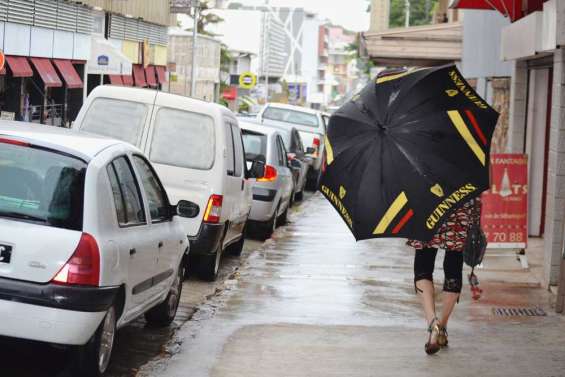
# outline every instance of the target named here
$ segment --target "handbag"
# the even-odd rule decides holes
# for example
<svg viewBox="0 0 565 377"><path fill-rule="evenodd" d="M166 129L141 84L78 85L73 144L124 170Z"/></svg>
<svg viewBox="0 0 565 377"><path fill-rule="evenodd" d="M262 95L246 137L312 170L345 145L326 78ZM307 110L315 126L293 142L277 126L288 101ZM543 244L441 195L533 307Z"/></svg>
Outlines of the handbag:
<svg viewBox="0 0 565 377"><path fill-rule="evenodd" d="M463 252L464 262L473 269L478 265L482 263L487 246L487 239L481 227L480 220L480 207L475 203L473 210L473 219L479 219L478 221L473 221L469 228L466 241Z"/></svg>

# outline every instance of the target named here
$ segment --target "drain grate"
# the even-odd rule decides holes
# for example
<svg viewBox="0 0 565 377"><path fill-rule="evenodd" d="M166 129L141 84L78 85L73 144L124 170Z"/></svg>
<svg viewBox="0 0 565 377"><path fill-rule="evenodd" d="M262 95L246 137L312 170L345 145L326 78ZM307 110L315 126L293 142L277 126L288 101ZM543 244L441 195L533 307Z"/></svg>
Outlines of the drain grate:
<svg viewBox="0 0 565 377"><path fill-rule="evenodd" d="M496 316L512 317L513 316L547 316L546 312L540 307L529 308L511 307L505 308L493 308L493 314Z"/></svg>

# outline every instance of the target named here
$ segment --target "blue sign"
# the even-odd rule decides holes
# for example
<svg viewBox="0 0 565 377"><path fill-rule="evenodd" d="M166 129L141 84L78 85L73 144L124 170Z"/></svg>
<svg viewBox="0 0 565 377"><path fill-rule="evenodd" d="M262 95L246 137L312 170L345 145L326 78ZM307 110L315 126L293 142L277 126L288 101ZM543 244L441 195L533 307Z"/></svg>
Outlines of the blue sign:
<svg viewBox="0 0 565 377"><path fill-rule="evenodd" d="M99 55L97 59L97 61L98 65L102 66L106 66L109 65L109 57L105 55Z"/></svg>

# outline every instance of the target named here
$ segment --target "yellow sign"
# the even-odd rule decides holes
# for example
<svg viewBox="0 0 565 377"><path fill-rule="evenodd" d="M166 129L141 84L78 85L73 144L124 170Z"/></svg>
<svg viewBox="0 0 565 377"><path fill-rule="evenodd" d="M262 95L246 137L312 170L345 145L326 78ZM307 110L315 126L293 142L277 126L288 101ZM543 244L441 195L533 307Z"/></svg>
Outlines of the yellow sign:
<svg viewBox="0 0 565 377"><path fill-rule="evenodd" d="M240 75L239 80L239 84L241 88L246 89L250 89L254 88L257 82L257 78L256 75L251 72L245 72Z"/></svg>

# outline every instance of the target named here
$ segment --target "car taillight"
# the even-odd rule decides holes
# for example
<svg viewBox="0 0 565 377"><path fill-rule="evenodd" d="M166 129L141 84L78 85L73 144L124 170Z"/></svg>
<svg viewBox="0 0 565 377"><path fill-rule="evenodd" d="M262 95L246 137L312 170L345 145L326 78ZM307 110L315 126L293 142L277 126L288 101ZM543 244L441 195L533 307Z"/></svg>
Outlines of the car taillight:
<svg viewBox="0 0 565 377"><path fill-rule="evenodd" d="M222 207L223 200L223 196L214 194L209 199L204 216L203 222L216 224L220 222L221 211Z"/></svg>
<svg viewBox="0 0 565 377"><path fill-rule="evenodd" d="M270 165L265 165L265 172L264 177L260 178L257 179L257 182L268 182L275 181L277 177L277 172L276 168Z"/></svg>
<svg viewBox="0 0 565 377"><path fill-rule="evenodd" d="M76 285L99 286L100 272L100 253L98 245L94 237L87 233L83 233L81 237L78 245L73 254L64 266L60 270L52 280L53 283L67 285Z"/></svg>
<svg viewBox="0 0 565 377"><path fill-rule="evenodd" d="M0 143L7 144L15 145L20 146L31 146L29 143L17 140L0 137Z"/></svg>

